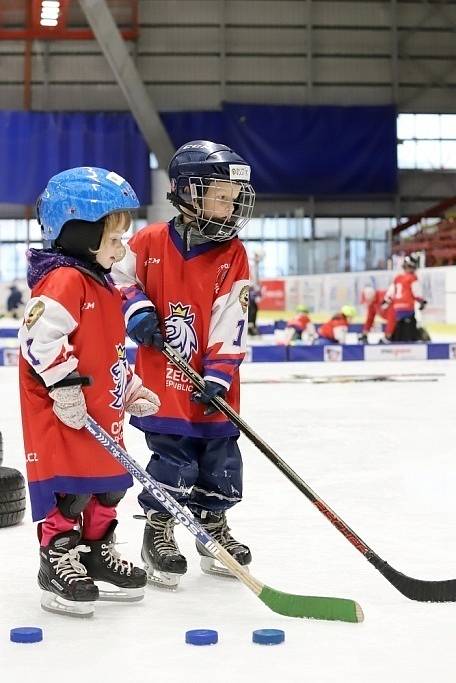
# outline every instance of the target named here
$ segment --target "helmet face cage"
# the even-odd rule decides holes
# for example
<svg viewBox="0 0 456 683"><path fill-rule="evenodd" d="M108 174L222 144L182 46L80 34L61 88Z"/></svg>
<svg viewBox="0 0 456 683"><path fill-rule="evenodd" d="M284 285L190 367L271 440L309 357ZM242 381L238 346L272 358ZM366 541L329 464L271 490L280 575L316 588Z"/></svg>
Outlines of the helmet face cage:
<svg viewBox="0 0 456 683"><path fill-rule="evenodd" d="M184 207L192 211L195 226L201 235L213 241L225 241L234 238L245 226L252 216L255 199L255 193L250 183L212 177L190 176L191 177L179 177L176 195L182 200Z"/></svg>

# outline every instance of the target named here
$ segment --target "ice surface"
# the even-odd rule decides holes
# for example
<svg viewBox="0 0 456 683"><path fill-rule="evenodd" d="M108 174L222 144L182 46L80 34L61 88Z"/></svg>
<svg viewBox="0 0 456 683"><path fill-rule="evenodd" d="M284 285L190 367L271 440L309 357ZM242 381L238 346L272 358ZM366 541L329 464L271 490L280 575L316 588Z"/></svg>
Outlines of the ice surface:
<svg viewBox="0 0 456 683"><path fill-rule="evenodd" d="M369 564L253 445L241 438L245 479L244 501L228 515L235 536L249 544L253 554L252 574L270 586L292 592L350 597L361 602L366 621L360 625L288 619L272 613L242 584L201 574L192 538L182 527L177 530L178 540L189 561L189 571L176 594L149 588L144 602L131 605L99 603L93 620L78 620L43 612L39 605L40 593L36 581L38 558L36 534L28 510L24 524L0 530L0 682L29 680L35 683L90 681L154 683L248 682L377 683L454 682L456 604L421 604L407 600ZM446 372L436 383L282 384L244 384L242 416L359 535L377 553L402 572L423 579L456 578L455 509L456 486L454 396L456 365L449 361L425 362L243 365L245 378L270 378L301 374L358 374ZM16 368L0 368L0 424L5 446L4 464L25 472L19 412ZM120 505L118 539L127 542L119 551L138 563L143 524L135 519L137 486ZM30 645L10 643L9 629L21 626L41 626L45 635L42 643ZM185 631L195 628L217 629L220 643L209 648L185 645ZM253 629L276 628L285 630L285 644L272 647L251 644ZM144 466L148 460L141 433L127 427L126 444L131 454Z"/></svg>

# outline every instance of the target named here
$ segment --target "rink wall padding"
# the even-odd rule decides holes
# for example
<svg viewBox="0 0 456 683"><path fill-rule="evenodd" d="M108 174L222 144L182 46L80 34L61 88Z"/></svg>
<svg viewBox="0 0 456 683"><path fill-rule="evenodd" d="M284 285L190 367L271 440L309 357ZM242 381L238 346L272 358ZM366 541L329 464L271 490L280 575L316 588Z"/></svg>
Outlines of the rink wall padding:
<svg viewBox="0 0 456 683"><path fill-rule="evenodd" d="M284 330L287 326L287 320L280 319L269 323L261 323L257 325L257 330L260 335L273 334L277 330ZM354 333L359 334L363 332L363 323L353 323L348 326L348 333ZM376 328L380 331L384 330L385 325L381 323L377 324L376 322Z"/></svg>
<svg viewBox="0 0 456 683"><path fill-rule="evenodd" d="M304 362L385 361L450 360L456 360L456 342L454 343L429 343L405 344L339 345L317 346L295 345L290 346L262 345L248 347L246 362L278 363L283 362ZM18 362L18 348L6 347L0 347L0 366L15 366ZM136 355L136 347L127 346L127 356L129 363L134 364Z"/></svg>

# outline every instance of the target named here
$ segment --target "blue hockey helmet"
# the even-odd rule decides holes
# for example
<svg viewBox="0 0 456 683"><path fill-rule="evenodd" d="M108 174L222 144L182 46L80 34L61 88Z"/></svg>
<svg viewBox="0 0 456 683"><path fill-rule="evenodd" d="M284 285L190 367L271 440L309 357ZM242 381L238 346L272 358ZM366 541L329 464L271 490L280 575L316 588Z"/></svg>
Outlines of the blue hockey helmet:
<svg viewBox="0 0 456 683"><path fill-rule="evenodd" d="M197 140L186 143L178 149L170 161L168 172L172 190L166 195L172 204L193 218L194 225L203 236L215 241L223 241L233 238L245 225L251 217L255 199L255 193L250 183L250 166L241 156L225 145L203 140ZM204 199L209 187L213 185L221 189L226 189L227 184L231 185L228 189L228 200L217 200L219 208L223 201L230 205L230 211L219 217L214 211L214 199L210 205Z"/></svg>
<svg viewBox="0 0 456 683"><path fill-rule="evenodd" d="M111 213L133 210L139 208L139 201L134 191L128 182L115 172L100 168L92 167L78 167L66 170L52 177L37 202L37 217L42 229L43 240L53 242L58 238L65 223L72 220L91 222L95 223Z"/></svg>

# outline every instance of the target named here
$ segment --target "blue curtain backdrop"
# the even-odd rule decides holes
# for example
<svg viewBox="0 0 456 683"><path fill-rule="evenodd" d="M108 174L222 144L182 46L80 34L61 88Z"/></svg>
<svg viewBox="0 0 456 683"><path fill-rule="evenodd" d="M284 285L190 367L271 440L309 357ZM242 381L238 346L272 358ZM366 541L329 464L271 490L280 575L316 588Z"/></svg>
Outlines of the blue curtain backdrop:
<svg viewBox="0 0 456 683"><path fill-rule="evenodd" d="M288 195L348 195L393 193L397 190L396 109L391 106L367 107L312 106L308 107L224 104L222 111L162 113L162 118L173 142L177 147L192 139L209 139L229 145L252 165L254 188L258 193Z"/></svg>
<svg viewBox="0 0 456 683"><path fill-rule="evenodd" d="M161 113L162 119L176 148L192 139L210 139L232 147L251 164L253 171L252 181L258 193L284 195L354 195L394 193L397 187L396 114L394 107L310 107L225 104L221 111ZM26 204L33 204L51 176L67 168L85 165L106 167L117 172L131 182L143 205L151 202L149 150L130 112L117 113L49 112L16 112L2 111L0 115L0 202Z"/></svg>
<svg viewBox="0 0 456 683"><path fill-rule="evenodd" d="M115 171L128 180L136 191L142 205L150 204L151 198L149 152L141 133L130 113L31 112L0 111L0 202L33 205L51 176L65 169L78 166L96 166Z"/></svg>

